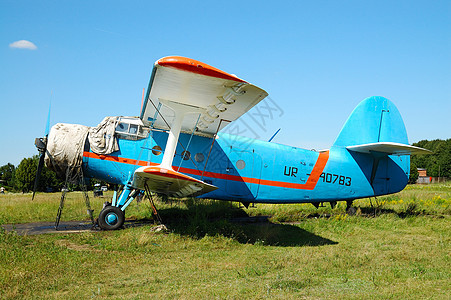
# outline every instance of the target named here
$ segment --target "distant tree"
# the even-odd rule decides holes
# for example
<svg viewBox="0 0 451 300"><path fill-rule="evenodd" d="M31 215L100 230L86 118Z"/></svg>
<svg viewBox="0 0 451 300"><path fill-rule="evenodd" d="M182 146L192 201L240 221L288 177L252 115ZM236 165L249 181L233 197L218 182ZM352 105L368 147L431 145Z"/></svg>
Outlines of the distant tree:
<svg viewBox="0 0 451 300"><path fill-rule="evenodd" d="M14 165L10 163L7 164L0 167L0 180L2 180L4 186L8 187L9 188L14 186L14 179L15 171L16 169Z"/></svg>
<svg viewBox="0 0 451 300"><path fill-rule="evenodd" d="M34 184L39 158L37 155L30 158L24 158L19 165L16 170L15 175L15 185L16 189L21 191L26 192L32 191ZM57 178L56 173L50 170L44 166L42 170L39 182L38 181L37 191L45 191L49 188L53 188L55 190L59 190L63 185L63 181Z"/></svg>
<svg viewBox="0 0 451 300"><path fill-rule="evenodd" d="M22 160L17 168L15 175L15 184L17 189L23 192L27 192L32 190L34 182L37 165L37 160L33 158L25 158Z"/></svg>
<svg viewBox="0 0 451 300"><path fill-rule="evenodd" d="M415 184L419 176L419 174L416 166L415 163L411 162L410 167L410 172L409 179L408 183L411 184Z"/></svg>
<svg viewBox="0 0 451 300"><path fill-rule="evenodd" d="M443 140L438 139L434 140L422 140L412 145L432 150L434 154L426 155L413 155L411 161L416 164L419 168L423 168L427 169L428 176L436 177L440 175L442 177L451 177L451 139Z"/></svg>

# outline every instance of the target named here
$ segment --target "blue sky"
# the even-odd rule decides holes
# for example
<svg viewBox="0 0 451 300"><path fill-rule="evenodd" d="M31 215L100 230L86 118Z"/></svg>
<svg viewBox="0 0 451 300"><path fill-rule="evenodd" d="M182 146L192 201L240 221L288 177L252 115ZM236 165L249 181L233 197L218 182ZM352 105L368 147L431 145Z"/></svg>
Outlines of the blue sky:
<svg viewBox="0 0 451 300"><path fill-rule="evenodd" d="M138 115L141 103L142 89L147 87L153 63L159 58L170 55L180 55L196 59L236 75L265 89L280 110L260 126L252 125L259 138L266 140L279 128L283 128L273 141L309 149L321 149L330 147L350 113L362 99L375 95L387 97L395 103L403 116L411 143L424 139L451 138L451 5L451 1L270 1L95 1L0 1L0 98L2 138L0 144L0 166L10 162L17 166L22 158L37 154L33 138L43 135L50 100L52 104L51 124L62 122L96 126L105 116ZM22 40L33 42L36 50L15 48L10 44ZM243 116L248 124L251 117Z"/></svg>

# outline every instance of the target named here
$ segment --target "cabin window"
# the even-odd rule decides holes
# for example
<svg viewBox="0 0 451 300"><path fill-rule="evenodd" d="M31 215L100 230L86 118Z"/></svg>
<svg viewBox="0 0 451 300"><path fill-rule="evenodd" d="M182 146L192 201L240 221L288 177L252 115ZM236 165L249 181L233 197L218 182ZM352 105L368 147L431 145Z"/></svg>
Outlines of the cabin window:
<svg viewBox="0 0 451 300"><path fill-rule="evenodd" d="M195 154L195 161L199 163L203 162L204 160L204 154L202 153L199 153Z"/></svg>
<svg viewBox="0 0 451 300"><path fill-rule="evenodd" d="M236 163L236 165L237 169L241 170L245 168L246 164L244 160L238 160Z"/></svg>
<svg viewBox="0 0 451 300"><path fill-rule="evenodd" d="M157 156L161 154L162 154L162 148L159 146L157 145L152 148L152 153Z"/></svg>
<svg viewBox="0 0 451 300"><path fill-rule="evenodd" d="M181 155L184 161L185 160L189 160L191 156L190 152L188 151L183 151Z"/></svg>

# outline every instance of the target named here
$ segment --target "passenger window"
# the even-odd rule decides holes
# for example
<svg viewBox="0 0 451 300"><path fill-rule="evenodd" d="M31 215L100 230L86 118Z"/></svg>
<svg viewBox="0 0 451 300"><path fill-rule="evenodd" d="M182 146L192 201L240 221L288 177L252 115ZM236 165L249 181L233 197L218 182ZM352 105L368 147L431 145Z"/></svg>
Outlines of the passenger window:
<svg viewBox="0 0 451 300"><path fill-rule="evenodd" d="M183 160L189 160L191 156L189 151L183 151L181 155L182 155Z"/></svg>
<svg viewBox="0 0 451 300"><path fill-rule="evenodd" d="M204 161L204 154L202 153L197 153L196 155L195 153L195 158L196 162L200 163Z"/></svg>
<svg viewBox="0 0 451 300"><path fill-rule="evenodd" d="M236 165L237 169L241 170L245 168L246 164L244 160L238 160L236 163Z"/></svg>
<svg viewBox="0 0 451 300"><path fill-rule="evenodd" d="M162 154L162 148L159 146L157 145L152 148L152 153L157 156L161 154Z"/></svg>

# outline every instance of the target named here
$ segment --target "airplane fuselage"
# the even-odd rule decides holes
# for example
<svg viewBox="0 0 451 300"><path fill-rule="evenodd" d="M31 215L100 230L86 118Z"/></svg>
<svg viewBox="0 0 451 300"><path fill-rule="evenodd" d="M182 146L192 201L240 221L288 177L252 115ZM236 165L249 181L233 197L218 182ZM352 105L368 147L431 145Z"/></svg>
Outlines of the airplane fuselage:
<svg viewBox="0 0 451 300"><path fill-rule="evenodd" d="M220 133L215 139L181 133L172 166L175 170L219 187L214 191L199 197L242 202L286 203L323 202L354 199L394 193L403 189L407 183L408 173L404 172L409 165L409 156L387 156L380 161L371 185L370 180L374 159L372 155L352 152L343 147L332 146L329 150L320 152ZM136 140L118 138L119 150L108 155L97 155L86 147L83 156L83 167L85 176L97 178L111 183L125 185L138 167L157 165L161 163L168 135L165 131L152 130L147 138ZM160 152L158 147L163 148Z"/></svg>

